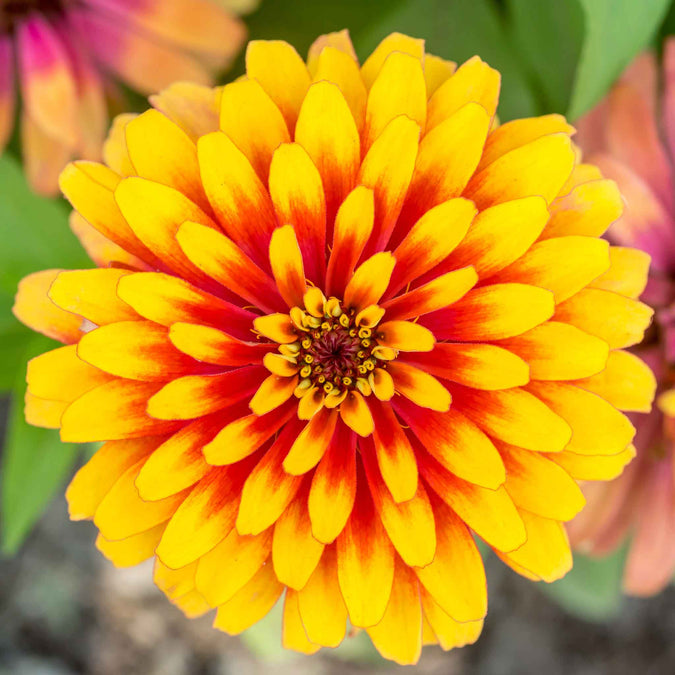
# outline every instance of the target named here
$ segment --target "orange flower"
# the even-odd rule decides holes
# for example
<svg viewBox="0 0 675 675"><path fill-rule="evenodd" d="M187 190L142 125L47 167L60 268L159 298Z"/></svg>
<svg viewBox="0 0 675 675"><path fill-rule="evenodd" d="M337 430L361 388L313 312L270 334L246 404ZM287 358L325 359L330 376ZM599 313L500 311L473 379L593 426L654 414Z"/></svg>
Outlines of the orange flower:
<svg viewBox="0 0 675 675"><path fill-rule="evenodd" d="M114 85L114 77L145 94L155 93L178 79L209 85L215 73L232 60L245 38L244 25L224 8L229 4L237 7L242 2L221 2L222 8L213 0L1 0L0 5L0 154L11 136L15 115L15 70L21 93L21 137L27 178L35 191L48 195L58 193L58 174L74 155L98 161L108 124L106 98L116 99L118 108L123 95Z"/></svg>
<svg viewBox="0 0 675 675"><path fill-rule="evenodd" d="M648 407L654 391L651 372L622 348L640 341L652 311L635 299L647 277L641 254L617 259L600 234L621 213L621 200L615 186L576 161L568 124L559 115L495 125L500 76L477 57L460 66L424 54L423 42L394 33L359 67L346 31L322 37L312 46L307 64L284 42L252 42L247 49L247 77L204 97L191 87L172 88L155 99L161 109L117 121L106 148L108 166L78 161L63 172L60 185L75 208L72 225L101 269L42 272L23 280L14 311L28 325L68 344L29 363L26 417L35 424L60 428L64 441L108 441L74 479L67 494L73 519L92 518L100 531L98 547L118 566L155 556L155 582L190 616L218 607L215 627L237 634L264 616L284 592L283 644L306 653L341 643L347 624L366 629L381 654L402 664L416 662L423 643L439 643L445 650L477 639L487 607L485 575L473 534L485 540L509 566L529 578L550 581L563 575L572 563L564 526L585 503L575 479L610 477L633 457L633 427L617 408Z"/></svg>
<svg viewBox="0 0 675 675"><path fill-rule="evenodd" d="M675 360L675 316L673 302L675 298L675 203L673 196L673 161L675 149L675 40L666 41L663 68L663 92L658 91L659 68L655 54L641 54L626 71L604 101L580 121L580 145L589 158L619 184L627 204L624 215L607 232L609 240L621 246L635 246L652 256L652 268L644 298L656 311L656 320L647 340L635 353L650 364L659 381L658 404L649 415L635 415L637 459L625 472L609 484L590 484L584 487L590 507L568 527L573 544L581 550L596 556L606 555L629 540L623 583L626 593L645 596L657 593L671 583L675 569L675 392L673 388L673 364ZM635 255L617 246L617 255Z"/></svg>

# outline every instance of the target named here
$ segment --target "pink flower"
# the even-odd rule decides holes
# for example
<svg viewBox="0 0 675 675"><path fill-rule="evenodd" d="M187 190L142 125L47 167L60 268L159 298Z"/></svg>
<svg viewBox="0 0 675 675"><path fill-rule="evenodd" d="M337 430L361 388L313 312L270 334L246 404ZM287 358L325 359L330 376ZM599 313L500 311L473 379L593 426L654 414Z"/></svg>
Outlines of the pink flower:
<svg viewBox="0 0 675 675"><path fill-rule="evenodd" d="M230 0L226 3L214 0L1 0L0 5L0 154L12 134L17 100L15 79L18 83L22 104L20 115L21 140L27 177L35 192L54 195L58 190L57 177L72 156L98 160L108 126L107 103L124 97L114 82L119 80L144 94L159 91L175 81L183 80L206 85L211 83L215 73L231 61L245 39L244 24L222 7L242 3Z"/></svg>
<svg viewBox="0 0 675 675"><path fill-rule="evenodd" d="M670 582L675 572L675 340L675 198L673 166L675 159L675 39L666 43L662 75L658 71L657 57L650 53L639 56L623 75L605 100L579 122L577 140L587 160L600 168L604 175L617 181L626 201L624 215L607 232L613 244L641 249L651 256L652 264L648 284L642 299L656 309L654 325L641 346L635 350L652 368L657 378L659 397L652 413L632 415L637 428L635 460L611 483L587 484L584 489L589 505L569 526L570 538L577 549L595 555L607 554L629 539L629 550L624 575L624 590L632 595L649 595L659 592Z"/></svg>

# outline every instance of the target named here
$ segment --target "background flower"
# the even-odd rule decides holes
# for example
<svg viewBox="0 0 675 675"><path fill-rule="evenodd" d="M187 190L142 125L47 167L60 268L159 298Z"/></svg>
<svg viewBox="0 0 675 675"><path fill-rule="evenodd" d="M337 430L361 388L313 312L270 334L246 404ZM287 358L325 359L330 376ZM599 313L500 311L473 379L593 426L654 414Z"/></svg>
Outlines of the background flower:
<svg viewBox="0 0 675 675"><path fill-rule="evenodd" d="M57 177L66 162L74 156L100 160L101 145L108 126L107 100L113 99L120 110L125 95L114 83L120 81L146 95L157 91L180 79L210 85L215 74L233 59L245 38L245 26L228 11L227 3L215 3L210 0L5 0L0 5L0 153L9 140L13 129L17 102L16 79L22 104L20 114L21 143L27 177L35 191L49 195L57 192Z"/></svg>
<svg viewBox="0 0 675 675"><path fill-rule="evenodd" d="M423 41L391 34L360 67L346 32L319 37L306 62L285 42L251 42L246 53L247 77L217 91L177 84L153 99L156 110L118 118L105 148L106 165L78 161L63 172L60 185L75 209L71 224L100 269L40 272L22 281L14 312L26 324L68 345L30 361L25 415L33 424L60 429L64 441L107 441L67 490L72 518L93 518L100 532L97 545L116 565L131 565L156 554L155 582L190 616L218 607L214 626L237 634L264 616L285 591L283 644L306 653L341 642L347 622L366 629L380 653L403 664L417 661L423 642L448 648L476 640L487 608L484 571L471 532L483 538L508 565L530 579L553 581L572 565L564 526L584 504L575 480L612 478L633 456L633 426L619 410L648 410L655 385L644 362L622 350L640 340L653 312L636 299L645 285L648 257L639 251L612 248L599 237L622 210L618 191L594 167L577 163L567 122L557 114L494 126L500 75L476 57L459 66L424 53Z"/></svg>
<svg viewBox="0 0 675 675"><path fill-rule="evenodd" d="M588 485L584 489L590 505L569 527L572 540L580 549L596 555L608 554L630 537L630 547L624 575L624 589L631 594L648 595L658 592L670 581L675 571L675 452L673 444L674 419L672 362L675 357L675 316L672 305L675 298L675 209L672 168L675 125L675 41L666 42L661 87L656 56L652 53L643 54L627 69L606 99L580 122L577 140L587 159L600 167L605 175L616 180L626 200L625 214L606 233L611 241L622 246L634 246L646 251L653 260L644 300L656 309L656 321L645 342L635 352L649 362L657 377L662 395L650 415L636 415L633 420L637 427L637 458L613 483Z"/></svg>

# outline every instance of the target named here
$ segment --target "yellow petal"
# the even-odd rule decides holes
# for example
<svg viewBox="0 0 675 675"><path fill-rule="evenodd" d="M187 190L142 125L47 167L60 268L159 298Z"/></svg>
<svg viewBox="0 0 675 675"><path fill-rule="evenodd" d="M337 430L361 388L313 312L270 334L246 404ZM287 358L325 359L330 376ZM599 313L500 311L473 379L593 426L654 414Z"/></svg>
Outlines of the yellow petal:
<svg viewBox="0 0 675 675"><path fill-rule="evenodd" d="M487 612L487 594L485 572L480 554L467 527L446 504L435 498L434 506L437 546L433 562L425 567L414 569L415 573L427 592L444 612L457 621L463 622L481 620Z"/></svg>
<svg viewBox="0 0 675 675"><path fill-rule="evenodd" d="M257 574L270 555L272 544L272 532L271 528L255 536L242 536L234 529L214 548L199 559L194 580L195 587L212 606L217 606L229 600Z"/></svg>
<svg viewBox="0 0 675 675"><path fill-rule="evenodd" d="M250 401L249 406L255 415L261 416L277 408L287 401L292 395L298 383L298 376L286 377L272 374L263 381Z"/></svg>
<svg viewBox="0 0 675 675"><path fill-rule="evenodd" d="M574 165L575 157L569 137L565 134L554 134L538 139L507 153L482 170L475 174L467 186L465 196L473 200L481 210L499 203L534 195L540 195L549 203L555 198L570 174Z"/></svg>
<svg viewBox="0 0 675 675"><path fill-rule="evenodd" d="M535 244L527 253L497 275L497 282L521 282L547 289L553 293L556 303L560 303L572 296L608 270L610 264L608 243L602 239L578 236L569 236L544 240Z"/></svg>
<svg viewBox="0 0 675 675"><path fill-rule="evenodd" d="M361 69L361 75L367 88L371 87L376 78L390 54L394 52L401 52L412 56L421 61L424 56L424 40L416 39L400 33L394 32L384 38L366 60Z"/></svg>
<svg viewBox="0 0 675 675"><path fill-rule="evenodd" d="M342 421L349 427L359 435L364 437L369 435L373 432L374 426L372 415L369 408L362 395L357 390L351 390L340 406L339 410Z"/></svg>
<svg viewBox="0 0 675 675"><path fill-rule="evenodd" d="M571 324L582 330L607 342L611 350L634 345L642 340L645 331L652 321L653 310L641 302L605 290L586 288L556 308L555 320Z"/></svg>
<svg viewBox="0 0 675 675"><path fill-rule="evenodd" d="M165 528L166 523L161 523L153 528L119 541L106 540L100 533L97 537L95 544L98 550L117 567L122 568L135 566L154 556L155 550Z"/></svg>
<svg viewBox="0 0 675 675"><path fill-rule="evenodd" d="M344 296L344 305L348 308L353 308L358 311L378 302L386 289L396 262L391 253L387 252L380 252L369 258L357 268L347 285Z"/></svg>
<svg viewBox="0 0 675 675"><path fill-rule="evenodd" d="M399 361L393 361L388 368L390 373L394 380L396 390L419 406L433 410L444 412L449 409L452 399L451 395L443 385L435 378L424 371Z"/></svg>
<svg viewBox="0 0 675 675"><path fill-rule="evenodd" d="M322 647L309 641L300 615L298 603L297 592L292 589L288 588L285 595L284 604L282 626L282 646L286 649L290 649L305 654L312 654L317 652Z"/></svg>
<svg viewBox="0 0 675 675"><path fill-rule="evenodd" d="M345 634L347 615L347 609L341 594L338 582L337 559L334 546L325 549L319 563L304 587L297 594L300 615L308 637L315 644L330 647L335 647L339 645Z"/></svg>
<svg viewBox="0 0 675 675"><path fill-rule="evenodd" d="M483 210L476 217L466 236L452 253L450 259L455 266L473 265L480 278L488 278L523 255L537 239L549 219L549 215L544 198L537 196L531 196L502 203Z"/></svg>
<svg viewBox="0 0 675 675"><path fill-rule="evenodd" d="M369 148L393 119L400 115L405 115L418 124L421 129L425 128L427 103L426 98L426 86L420 58L400 52L393 52L387 57L370 89L367 102L364 141L365 148Z"/></svg>
<svg viewBox="0 0 675 675"><path fill-rule="evenodd" d="M572 437L565 449L578 454L591 455L611 455L621 453L634 438L635 430L629 419L601 397L569 384L555 383L533 382L527 388L547 404L553 411L567 422L572 429Z"/></svg>
<svg viewBox="0 0 675 675"><path fill-rule="evenodd" d="M289 505L275 524L272 549L272 558L275 573L280 582L296 590L300 590L304 587L317 565L324 549L324 544L320 543L312 536L310 519L308 513L306 492L301 492Z"/></svg>
<svg viewBox="0 0 675 675"><path fill-rule="evenodd" d="M247 157L261 181L266 182L273 153L279 145L290 141L287 125L279 109L257 81L252 79L229 83L222 89L219 126Z"/></svg>
<svg viewBox="0 0 675 675"><path fill-rule="evenodd" d="M422 644L422 612L420 598L419 585L412 571L401 562L397 561L394 583L388 605L381 620L377 625L367 628L368 633L376 648L383 657L390 659L401 665L408 665L416 663L420 657Z"/></svg>
<svg viewBox="0 0 675 675"><path fill-rule="evenodd" d="M638 298L642 293L647 285L650 260L650 255L638 249L613 246L609 248L610 266L606 272L591 282L590 287L610 291L631 298Z"/></svg>
<svg viewBox="0 0 675 675"><path fill-rule="evenodd" d="M515 504L521 508L546 518L562 521L570 520L585 506L586 500L576 482L557 464L539 453L530 452L501 442L497 442L498 447L507 471L505 487ZM551 494L555 494L556 498L551 500Z"/></svg>
<svg viewBox="0 0 675 675"><path fill-rule="evenodd" d="M302 306L306 287L305 276L303 264L303 258L294 229L291 225L286 225L275 230L272 234L270 245L270 261L274 277L280 294L290 308L297 306Z"/></svg>
<svg viewBox="0 0 675 675"><path fill-rule="evenodd" d="M571 325L554 321L548 321L520 335L501 341L501 345L519 356L527 362L530 368L531 378L537 380L570 380L596 374L606 367L609 351L607 343Z"/></svg>
<svg viewBox="0 0 675 675"><path fill-rule="evenodd" d="M378 325L377 330L377 338L378 344L403 351L410 352L429 352L434 348L435 340L433 333L424 327L409 321L388 321Z"/></svg>
<svg viewBox="0 0 675 675"><path fill-rule="evenodd" d="M575 382L577 386L598 395L620 410L646 413L651 410L657 385L655 377L647 364L634 354L628 352L615 350L610 352L605 369L591 376Z"/></svg>
<svg viewBox="0 0 675 675"><path fill-rule="evenodd" d="M276 578L271 561L262 566L255 576L230 599L219 607L213 626L218 629L233 635L239 634L261 619L271 610L283 591L284 587Z"/></svg>
<svg viewBox="0 0 675 675"><path fill-rule="evenodd" d="M300 107L310 85L310 75L304 62L291 45L282 41L268 41L254 40L249 43L246 52L246 68L248 77L259 82L265 91L280 109L292 134L294 129Z"/></svg>
<svg viewBox="0 0 675 675"><path fill-rule="evenodd" d="M488 113L490 117L494 116L497 107L500 85L500 73L491 68L476 55L461 65L454 74L450 77L438 88L429 101L428 120L428 129L431 130L469 102L479 103Z"/></svg>
<svg viewBox="0 0 675 675"><path fill-rule="evenodd" d="M159 111L151 109L134 118L125 127L126 141L129 157L137 175L176 189L196 203L203 209L210 209L202 186L197 157L196 146L183 130Z"/></svg>

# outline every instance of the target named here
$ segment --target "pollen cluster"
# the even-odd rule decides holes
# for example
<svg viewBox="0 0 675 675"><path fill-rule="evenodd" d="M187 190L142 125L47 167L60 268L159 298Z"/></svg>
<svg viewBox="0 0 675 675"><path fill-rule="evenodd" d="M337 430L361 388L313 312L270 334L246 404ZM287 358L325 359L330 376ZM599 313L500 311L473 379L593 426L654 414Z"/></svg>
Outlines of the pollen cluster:
<svg viewBox="0 0 675 675"><path fill-rule="evenodd" d="M312 389L322 390L326 396L324 406L331 408L337 407L345 398L350 390L356 389L365 396L370 395L384 375L375 370L386 369L386 361L394 359L398 354L397 350L378 344L376 327L383 313L375 304L358 313L354 308L345 309L337 297L326 298L319 289L313 288L307 292L306 309L295 307L290 311L290 318L294 328L298 331L298 340L292 343L280 345L279 351L284 358L297 367L300 380L294 392L299 399Z"/></svg>

